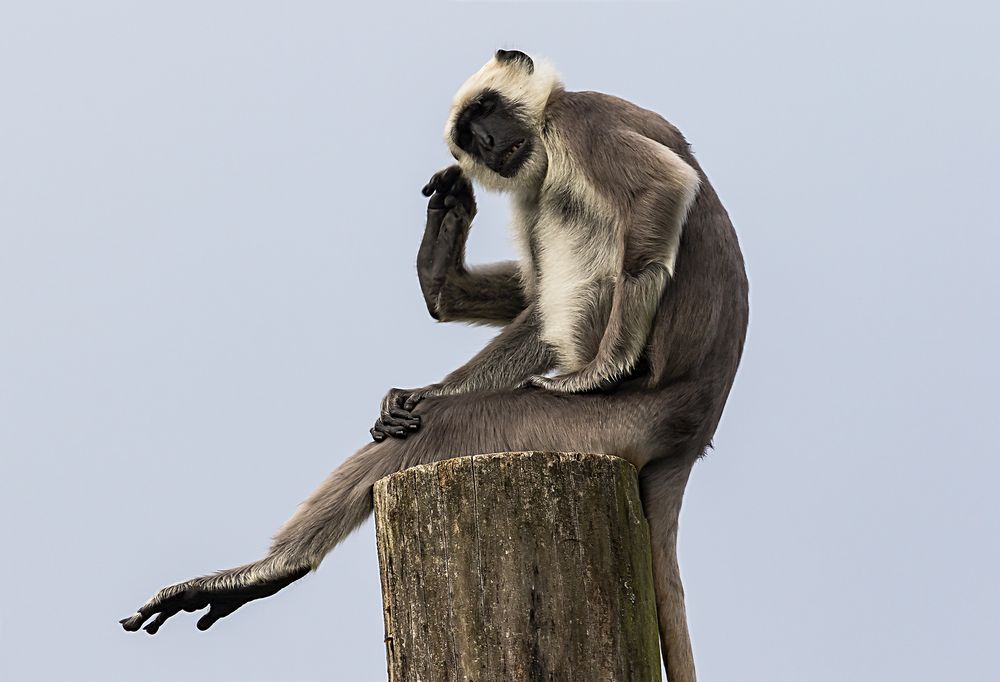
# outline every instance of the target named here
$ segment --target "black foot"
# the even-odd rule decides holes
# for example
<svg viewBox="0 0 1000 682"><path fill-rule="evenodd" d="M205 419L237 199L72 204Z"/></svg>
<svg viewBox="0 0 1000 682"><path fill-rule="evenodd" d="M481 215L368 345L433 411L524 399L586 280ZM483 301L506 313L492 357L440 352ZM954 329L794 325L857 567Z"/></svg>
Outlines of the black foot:
<svg viewBox="0 0 1000 682"><path fill-rule="evenodd" d="M392 408L387 416L378 418L370 432L376 443L384 440L387 436L399 438L406 438L409 434L418 430L420 425L421 419L419 415L414 415L407 411L400 408Z"/></svg>
<svg viewBox="0 0 1000 682"><path fill-rule="evenodd" d="M431 396L438 385L434 385L419 389L409 390L394 388L387 393L382 402L380 416L370 432L374 441L381 442L387 437L404 438L419 429L421 424L421 416L412 413L418 404L426 397Z"/></svg>
<svg viewBox="0 0 1000 682"><path fill-rule="evenodd" d="M268 567L249 566L172 585L160 591L133 615L119 621L126 631L134 632L142 628L149 634L155 634L167 620L181 611L192 612L209 607L209 611L198 620L197 628L203 631L208 629L219 619L229 615L248 602L270 596L307 574L310 568L305 567L274 577L267 577ZM155 614L155 618L143 627L144 623Z"/></svg>

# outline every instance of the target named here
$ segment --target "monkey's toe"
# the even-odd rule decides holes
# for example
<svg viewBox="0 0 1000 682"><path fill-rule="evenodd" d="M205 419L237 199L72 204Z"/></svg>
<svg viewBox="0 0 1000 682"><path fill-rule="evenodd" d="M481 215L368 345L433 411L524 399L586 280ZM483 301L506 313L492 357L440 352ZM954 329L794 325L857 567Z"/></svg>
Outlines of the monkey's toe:
<svg viewBox="0 0 1000 682"><path fill-rule="evenodd" d="M148 619L148 616L143 616L141 613L137 612L131 616L121 619L119 622L125 631L133 632L139 630L144 622Z"/></svg>
<svg viewBox="0 0 1000 682"><path fill-rule="evenodd" d="M392 420L400 423L390 424L384 419L379 419L370 431L373 438L376 442L381 442L386 436L404 439L411 433L419 428L419 423L415 423L411 422L403 423L399 420Z"/></svg>
<svg viewBox="0 0 1000 682"><path fill-rule="evenodd" d="M418 415L413 415L409 409L394 408L390 410L389 416L382 418L383 423L393 426L402 426L412 431L418 430L422 418Z"/></svg>
<svg viewBox="0 0 1000 682"><path fill-rule="evenodd" d="M201 617L197 622L196 626L198 630L203 631L207 630L216 622L220 619L229 615L247 602L236 602L230 601L225 603L213 603L208 613Z"/></svg>

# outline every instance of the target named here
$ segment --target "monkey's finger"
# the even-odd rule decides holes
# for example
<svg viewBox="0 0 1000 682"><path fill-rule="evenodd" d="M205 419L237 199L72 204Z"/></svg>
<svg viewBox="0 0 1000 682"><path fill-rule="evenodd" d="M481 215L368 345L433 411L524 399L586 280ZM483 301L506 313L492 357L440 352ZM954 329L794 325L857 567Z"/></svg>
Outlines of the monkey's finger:
<svg viewBox="0 0 1000 682"><path fill-rule="evenodd" d="M455 179L448 193L459 198L467 201L473 199L474 195L471 183L465 175L460 173Z"/></svg>
<svg viewBox="0 0 1000 682"><path fill-rule="evenodd" d="M428 197L435 192L440 191L442 185L441 178L444 171L439 171L432 176L422 189L421 191L423 195Z"/></svg>
<svg viewBox="0 0 1000 682"><path fill-rule="evenodd" d="M372 427L370 430L370 434L375 442L379 442L383 441L386 437L384 433L378 430L377 427Z"/></svg>
<svg viewBox="0 0 1000 682"><path fill-rule="evenodd" d="M456 163L440 171L438 179L438 187L441 188L446 189L450 188L461 174L461 169Z"/></svg>
<svg viewBox="0 0 1000 682"><path fill-rule="evenodd" d="M436 172L422 190L422 192L425 196L429 196L434 190L446 190L451 187L454 182L456 177L460 174L460 168L456 165L452 165L440 171Z"/></svg>
<svg viewBox="0 0 1000 682"><path fill-rule="evenodd" d="M450 195L447 195L439 191L435 191L428 201L428 210L441 210L446 207L447 199Z"/></svg>
<svg viewBox="0 0 1000 682"><path fill-rule="evenodd" d="M201 617L197 622L197 627L200 631L204 631L210 628L215 622L224 617L229 615L242 606L245 602L234 601L225 603L213 603L208 613Z"/></svg>
<svg viewBox="0 0 1000 682"><path fill-rule="evenodd" d="M440 185L440 181L443 171L438 171L432 176L422 189L421 191L424 196L430 196L436 191L437 191Z"/></svg>
<svg viewBox="0 0 1000 682"><path fill-rule="evenodd" d="M421 189L421 192L424 196L429 197L436 193L443 194L447 194L448 186L436 178L432 178L430 182Z"/></svg>
<svg viewBox="0 0 1000 682"><path fill-rule="evenodd" d="M175 615L181 609L176 608L167 609L159 613L156 618L143 628L144 631L151 635L156 634L161 626L171 617Z"/></svg>

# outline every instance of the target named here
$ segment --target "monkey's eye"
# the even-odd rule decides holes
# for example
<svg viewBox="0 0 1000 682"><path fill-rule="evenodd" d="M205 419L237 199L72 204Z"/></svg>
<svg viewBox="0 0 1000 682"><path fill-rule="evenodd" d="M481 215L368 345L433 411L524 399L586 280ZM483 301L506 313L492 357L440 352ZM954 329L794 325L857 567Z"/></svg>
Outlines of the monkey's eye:
<svg viewBox="0 0 1000 682"><path fill-rule="evenodd" d="M462 149L468 151L472 148L472 134L467 124L457 126L454 132L454 139L457 145Z"/></svg>
<svg viewBox="0 0 1000 682"><path fill-rule="evenodd" d="M484 98L477 101L476 105L475 113L480 116L484 116L492 113L496 106L496 101L492 98Z"/></svg>

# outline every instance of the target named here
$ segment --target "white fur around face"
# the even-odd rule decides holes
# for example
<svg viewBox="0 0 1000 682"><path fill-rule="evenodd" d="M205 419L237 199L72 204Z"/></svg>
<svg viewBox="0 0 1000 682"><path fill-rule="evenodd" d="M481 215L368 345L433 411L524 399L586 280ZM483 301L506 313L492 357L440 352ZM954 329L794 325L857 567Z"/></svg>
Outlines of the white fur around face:
<svg viewBox="0 0 1000 682"><path fill-rule="evenodd" d="M543 59L533 59L534 67L530 74L524 64L517 61L500 62L494 57L464 83L454 97L444 133L445 141L451 153L467 175L494 191L511 192L537 185L546 170L545 151L540 143L535 145L530 156L514 178L504 178L473 158L455 144L453 132L458 116L471 100L487 90L495 91L509 101L521 107L535 128L536 138L540 138L542 115L550 95L554 89L561 86L561 81L554 67Z"/></svg>
<svg viewBox="0 0 1000 682"><path fill-rule="evenodd" d="M500 62L494 57L469 78L460 88L453 99L451 115L445 132L450 132L458 112L473 98L485 90L493 90L525 108L532 120L539 120L552 90L561 84L560 79L554 67L543 59L533 59L534 67L530 74L527 69L520 61Z"/></svg>
<svg viewBox="0 0 1000 682"><path fill-rule="evenodd" d="M445 141L467 176L491 190L513 193L513 232L521 257L521 275L526 293L536 301L542 324L542 338L556 350L563 371L579 370L592 359L584 347L579 326L585 320L594 319L593 313L622 274L625 218L591 182L561 136L563 131L543 130L544 111L553 90L562 86L553 66L537 59L532 73L520 62L499 62L494 58L468 79L455 96L445 131ZM515 178L503 178L456 146L452 134L458 116L469 101L490 89L522 108L536 130L532 154ZM676 199L670 238L655 258L672 277L680 244L681 231L700 184L697 171L671 149L634 131L620 130L615 133L637 136L637 144L652 146L655 183L663 182ZM548 202L557 196L570 196L578 209L569 213ZM650 290L652 316L666 277Z"/></svg>

